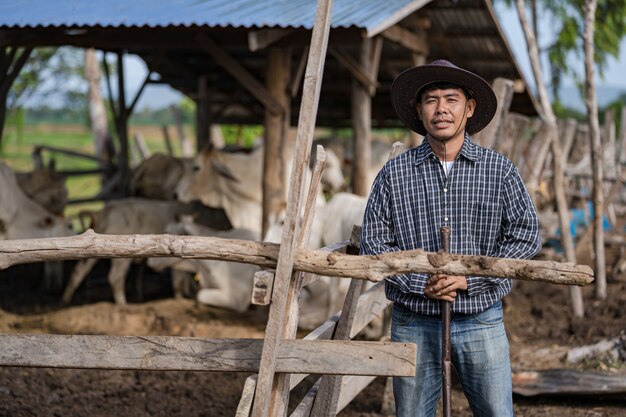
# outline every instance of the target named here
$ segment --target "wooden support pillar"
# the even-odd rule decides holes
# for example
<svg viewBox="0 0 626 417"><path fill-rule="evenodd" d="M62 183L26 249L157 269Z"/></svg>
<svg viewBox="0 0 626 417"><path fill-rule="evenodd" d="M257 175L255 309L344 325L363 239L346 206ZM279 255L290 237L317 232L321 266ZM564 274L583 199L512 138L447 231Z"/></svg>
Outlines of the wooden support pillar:
<svg viewBox="0 0 626 417"><path fill-rule="evenodd" d="M291 154L287 155L285 150L294 148L287 144L287 136L290 123L290 102L289 83L291 79L290 69L291 65L291 49L273 47L269 49L266 76L266 84L272 98L281 105L284 111L278 114L274 113L268 108L265 113L265 142L264 165L262 184L263 188L263 236L267 229L268 219L271 214L278 214L285 205L286 186L285 182L286 176L284 171L287 165L287 158L293 158Z"/></svg>
<svg viewBox="0 0 626 417"><path fill-rule="evenodd" d="M120 150L118 157L118 168L120 175L120 179L119 188L122 194L125 194L125 189L128 182L130 173L129 166L128 128L128 113L126 103L124 75L124 66L123 62L124 52L120 51L117 55L118 94L118 111L117 128L119 140Z"/></svg>
<svg viewBox="0 0 626 417"><path fill-rule="evenodd" d="M423 141L424 137L416 132L410 131L409 146L411 148L419 146ZM422 53L412 52L411 54L413 66L420 66L426 64L426 55Z"/></svg>
<svg viewBox="0 0 626 417"><path fill-rule="evenodd" d="M196 110L196 151L198 152L210 144L209 107L208 102L207 79L206 75L201 75L198 79L198 92Z"/></svg>
<svg viewBox="0 0 626 417"><path fill-rule="evenodd" d="M369 192L369 169L371 162L371 98L368 88L355 79L352 82L352 100L351 105L353 132L354 153L352 169L352 183L353 193L363 196L367 196ZM370 73L369 68L371 64L370 56L372 47L370 38L366 38L362 40L360 51L360 63L365 73Z"/></svg>

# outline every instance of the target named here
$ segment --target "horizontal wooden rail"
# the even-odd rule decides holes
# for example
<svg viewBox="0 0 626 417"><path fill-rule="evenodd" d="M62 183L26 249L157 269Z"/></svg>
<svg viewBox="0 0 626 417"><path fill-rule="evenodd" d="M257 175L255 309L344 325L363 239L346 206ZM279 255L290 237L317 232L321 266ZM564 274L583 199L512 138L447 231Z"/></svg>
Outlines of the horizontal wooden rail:
<svg viewBox="0 0 626 417"><path fill-rule="evenodd" d="M194 259L208 259L255 264L265 268L275 268L280 245L271 243L206 237L170 235L102 235L89 230L80 235L69 237L38 239L10 240L0 241L0 270L19 264L46 261L93 258L117 258L176 257ZM586 285L593 282L593 271L590 266L564 262L509 259L439 253L429 253L422 250L405 251L371 256L358 256L307 249L297 249L293 269L322 275L357 278L378 282L387 276L412 272L420 273L509 278L569 285Z"/></svg>
<svg viewBox="0 0 626 417"><path fill-rule="evenodd" d="M0 366L94 369L121 369L144 370L242 372L258 372L264 339L205 339L163 336L137 337L133 336L17 334L0 334ZM277 354L277 372L314 374L412 376L415 371L416 348L414 344L383 342L315 340L281 340Z"/></svg>

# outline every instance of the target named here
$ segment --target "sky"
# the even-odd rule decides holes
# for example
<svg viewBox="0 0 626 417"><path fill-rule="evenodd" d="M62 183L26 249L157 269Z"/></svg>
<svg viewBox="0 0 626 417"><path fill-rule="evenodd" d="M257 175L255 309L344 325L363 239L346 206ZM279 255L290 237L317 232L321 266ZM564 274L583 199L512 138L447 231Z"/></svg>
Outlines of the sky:
<svg viewBox="0 0 626 417"><path fill-rule="evenodd" d="M529 83L534 83L529 59L522 29L515 8L507 8L502 1L498 1L494 6L496 12L500 18L502 27L506 35L510 45L522 70L525 74ZM620 59L610 58L608 64L604 79L597 78L597 86L609 86L626 91L626 39L625 37L620 44ZM550 32L549 21L544 21L540 28L540 37L548 35ZM580 69L581 75L584 70L584 66L583 62L576 62L573 60L572 64ZM573 87L574 83L571 79L565 79L564 85ZM546 45L544 40L540 47Z"/></svg>

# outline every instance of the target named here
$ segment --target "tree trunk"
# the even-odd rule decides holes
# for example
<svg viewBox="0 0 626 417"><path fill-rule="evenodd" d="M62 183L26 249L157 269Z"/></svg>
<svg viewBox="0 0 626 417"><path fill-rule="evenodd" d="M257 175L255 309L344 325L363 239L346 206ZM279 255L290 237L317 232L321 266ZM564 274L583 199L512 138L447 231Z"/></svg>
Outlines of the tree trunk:
<svg viewBox="0 0 626 417"><path fill-rule="evenodd" d="M90 123L93 137L96 156L111 163L111 156L108 151L107 142L110 137L108 126L106 109L100 88L101 76L99 63L96 57L96 52L94 48L85 49L85 77L88 84L88 95Z"/></svg>
<svg viewBox="0 0 626 417"><path fill-rule="evenodd" d="M585 0L584 7L584 19L585 23L584 30L585 74L585 97L590 133L593 179L593 197L594 217L593 221L594 239L594 262L596 278L596 299L606 299L606 272L604 242L604 234L602 223L604 210L603 179L603 159L598 116L598 108L596 96L594 61L594 48L595 14L598 3L594 0Z"/></svg>
<svg viewBox="0 0 626 417"><path fill-rule="evenodd" d="M8 56L7 55L5 47L0 47L0 67L4 68L0 76L0 144L1 146L2 136L6 119L7 103L8 94L10 89L33 50L33 47L27 47L23 48L21 54L17 53L16 46Z"/></svg>
<svg viewBox="0 0 626 417"><path fill-rule="evenodd" d="M524 31L525 37L527 43L531 65L535 79L542 109L542 117L549 126L550 132L547 139L551 141L551 147L554 154L555 165L554 180L555 192L561 228L561 239L564 250L566 250L566 257L575 263L575 252L573 248L571 232L569 225L569 220L567 202L564 192L563 186L564 182L563 176L562 157L562 150L560 142L557 138L558 133L556 120L543 79L536 37L534 32L531 28L526 17L524 0L516 0L516 5L520 22ZM577 316L583 316L583 306L582 295L579 288L575 287L571 287L570 294L572 301L573 312Z"/></svg>

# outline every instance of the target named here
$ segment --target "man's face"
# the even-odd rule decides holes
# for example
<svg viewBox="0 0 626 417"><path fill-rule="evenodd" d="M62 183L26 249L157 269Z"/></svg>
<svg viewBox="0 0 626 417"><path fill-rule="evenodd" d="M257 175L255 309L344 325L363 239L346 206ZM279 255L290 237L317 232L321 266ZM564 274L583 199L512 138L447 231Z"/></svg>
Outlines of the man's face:
<svg viewBox="0 0 626 417"><path fill-rule="evenodd" d="M416 108L418 114L423 123L426 130L429 134L439 140L446 141L464 136L467 120L473 115L476 103L474 99L467 99L464 94L462 89L458 88L451 88L447 89L438 89L426 92L422 94L421 101L417 103Z"/></svg>

